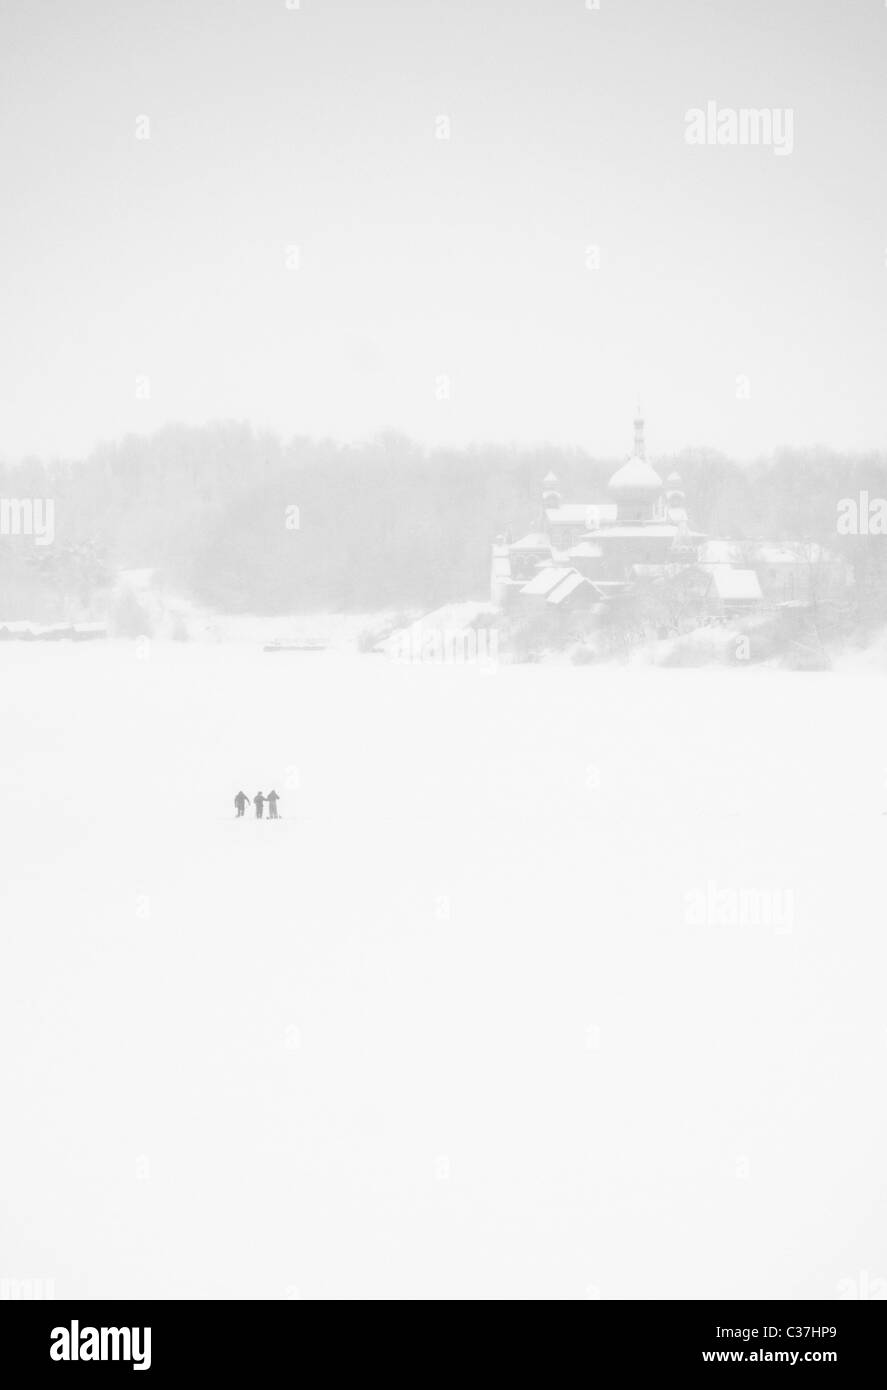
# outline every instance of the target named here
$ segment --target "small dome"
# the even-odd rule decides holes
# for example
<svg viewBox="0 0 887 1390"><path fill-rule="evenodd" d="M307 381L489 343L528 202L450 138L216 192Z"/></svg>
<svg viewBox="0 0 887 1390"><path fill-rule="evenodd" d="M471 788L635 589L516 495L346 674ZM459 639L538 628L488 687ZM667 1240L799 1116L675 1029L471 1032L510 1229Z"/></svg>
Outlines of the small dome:
<svg viewBox="0 0 887 1390"><path fill-rule="evenodd" d="M557 485L558 481L557 477L554 472L550 470L543 480L543 485L547 487L553 487Z"/></svg>
<svg viewBox="0 0 887 1390"><path fill-rule="evenodd" d="M662 479L645 459L637 455L634 455L610 477L609 488L614 492L658 494L663 488Z"/></svg>

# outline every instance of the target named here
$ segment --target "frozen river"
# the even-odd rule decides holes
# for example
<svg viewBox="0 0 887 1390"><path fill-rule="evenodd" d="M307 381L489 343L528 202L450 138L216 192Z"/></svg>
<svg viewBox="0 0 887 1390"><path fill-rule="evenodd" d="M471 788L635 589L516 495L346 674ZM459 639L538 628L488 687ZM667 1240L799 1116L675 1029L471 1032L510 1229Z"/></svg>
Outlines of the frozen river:
<svg viewBox="0 0 887 1390"><path fill-rule="evenodd" d="M0 646L3 710L2 796L0 1278L52 1281L56 1297L233 1297L836 1298L887 1278L883 1197L887 762L882 678L831 674L395 666L376 656L265 653L239 646L110 644ZM233 795L276 787L281 822L234 821Z"/></svg>

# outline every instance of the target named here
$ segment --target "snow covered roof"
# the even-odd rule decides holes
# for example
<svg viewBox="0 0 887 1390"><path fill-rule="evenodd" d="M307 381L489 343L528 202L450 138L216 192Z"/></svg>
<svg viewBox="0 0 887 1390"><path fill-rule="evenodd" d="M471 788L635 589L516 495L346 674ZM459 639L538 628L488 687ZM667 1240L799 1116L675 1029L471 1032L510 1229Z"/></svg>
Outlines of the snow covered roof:
<svg viewBox="0 0 887 1390"><path fill-rule="evenodd" d="M616 492L634 492L657 493L662 490L662 480L646 459L634 454L609 479L609 488Z"/></svg>
<svg viewBox="0 0 887 1390"><path fill-rule="evenodd" d="M622 539L673 539L678 533L677 525L666 523L656 523L646 524L640 523L635 525L629 524L608 526L600 531L589 532L583 539L588 539L594 542L607 540L611 538Z"/></svg>
<svg viewBox="0 0 887 1390"><path fill-rule="evenodd" d="M712 570L712 590L720 598L726 600L755 600L763 598L757 575L753 570L726 567Z"/></svg>
<svg viewBox="0 0 887 1390"><path fill-rule="evenodd" d="M583 540L567 551L567 555L571 558L599 558L603 556L603 547L596 541Z"/></svg>
<svg viewBox="0 0 887 1390"><path fill-rule="evenodd" d="M741 558L739 545L731 541L718 539L711 539L704 542L700 550L699 558L700 563L713 564L732 564Z"/></svg>
<svg viewBox="0 0 887 1390"><path fill-rule="evenodd" d="M806 564L833 557L816 542L794 542L752 541L741 544L733 541L721 539L707 539L700 548L699 562L706 565L729 565L741 567L751 559L757 564Z"/></svg>
<svg viewBox="0 0 887 1390"><path fill-rule="evenodd" d="M546 520L551 524L586 524L588 508L586 504L573 503L569 504L563 504L555 508L548 508L545 512Z"/></svg>
<svg viewBox="0 0 887 1390"><path fill-rule="evenodd" d="M467 627L481 616L495 614L495 606L488 601L467 600L459 602L449 603L427 613L417 620L412 626Z"/></svg>
<svg viewBox="0 0 887 1390"><path fill-rule="evenodd" d="M534 550L550 550L551 544L549 537L543 533L539 532L535 533L530 533L511 545L508 549L521 551Z"/></svg>
<svg viewBox="0 0 887 1390"><path fill-rule="evenodd" d="M795 564L803 561L806 557L796 552L791 546L769 543L764 543L755 549L755 557L759 562L768 564L785 563Z"/></svg>
<svg viewBox="0 0 887 1390"><path fill-rule="evenodd" d="M761 541L754 546L754 557L757 563L768 564L786 563L791 564L807 564L825 561L834 562L838 557L815 541L785 542L773 542Z"/></svg>
<svg viewBox="0 0 887 1390"><path fill-rule="evenodd" d="M560 583L548 594L547 603L558 605L578 588L584 586L587 582L584 577L575 571L570 571L565 579Z"/></svg>
<svg viewBox="0 0 887 1390"><path fill-rule="evenodd" d="M592 504L586 507L586 522L590 529L604 521L615 521L618 515L618 506L614 503L602 503L598 504Z"/></svg>
<svg viewBox="0 0 887 1390"><path fill-rule="evenodd" d="M575 571L565 567L545 567L521 588L520 592L525 595L545 597Z"/></svg>
<svg viewBox="0 0 887 1390"><path fill-rule="evenodd" d="M607 520L615 520L618 506L614 503L569 503L545 509L546 522L550 525L583 525L590 527Z"/></svg>
<svg viewBox="0 0 887 1390"><path fill-rule="evenodd" d="M774 564L784 563L793 564L806 564L822 559L825 553L817 543L812 542L808 544L802 543L792 545L777 543L762 543L755 549L755 558L759 563Z"/></svg>

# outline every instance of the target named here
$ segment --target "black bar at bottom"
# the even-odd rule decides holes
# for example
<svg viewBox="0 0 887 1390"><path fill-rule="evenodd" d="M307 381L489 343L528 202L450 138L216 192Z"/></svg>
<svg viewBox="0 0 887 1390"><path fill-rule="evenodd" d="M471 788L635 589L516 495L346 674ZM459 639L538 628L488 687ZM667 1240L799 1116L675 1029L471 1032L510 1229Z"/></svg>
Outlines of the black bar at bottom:
<svg viewBox="0 0 887 1390"><path fill-rule="evenodd" d="M338 1338L326 1340L316 1313L305 1302L135 1301L66 1301L0 1301L0 1374L12 1386L11 1371L33 1380L87 1374L91 1376L140 1371L160 1380L195 1373L204 1385L217 1378L283 1373L296 1380L319 1353L331 1371L340 1366L347 1346ZM632 1302L587 1301L574 1326L585 1372L604 1368L667 1375L695 1370L715 1377L726 1367L751 1372L759 1366L781 1366L801 1373L823 1368L843 1376L879 1365L885 1321L879 1302L790 1301ZM478 1371L474 1353L449 1332L444 1344L435 1335L424 1371L415 1356L426 1339L417 1323L382 1342L377 1338L355 1337L353 1356L363 1345L362 1374L412 1365L412 1376L438 1375L451 1357L455 1372ZM551 1357L547 1380L560 1378L555 1366L571 1351L558 1337L541 1331L529 1334L530 1352ZM490 1330L485 1338L488 1361L505 1351L505 1360L522 1362L527 1330L517 1338Z"/></svg>

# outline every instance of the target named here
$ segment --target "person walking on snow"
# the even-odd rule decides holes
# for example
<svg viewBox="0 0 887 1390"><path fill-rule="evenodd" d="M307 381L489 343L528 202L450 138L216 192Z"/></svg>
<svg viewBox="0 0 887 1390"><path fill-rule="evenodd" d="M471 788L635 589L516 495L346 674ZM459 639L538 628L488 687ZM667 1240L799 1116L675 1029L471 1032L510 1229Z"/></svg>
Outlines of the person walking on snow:
<svg viewBox="0 0 887 1390"><path fill-rule="evenodd" d="M274 789L268 794L267 799L269 807L269 819L278 819L277 804L280 798Z"/></svg>
<svg viewBox="0 0 887 1390"><path fill-rule="evenodd" d="M263 818L263 811L264 803L266 799L263 793L261 791L255 794L254 801L256 817L260 819Z"/></svg>
<svg viewBox="0 0 887 1390"><path fill-rule="evenodd" d="M243 817L246 805L249 804L249 798L241 791L234 797L234 802L236 809L236 818Z"/></svg>

